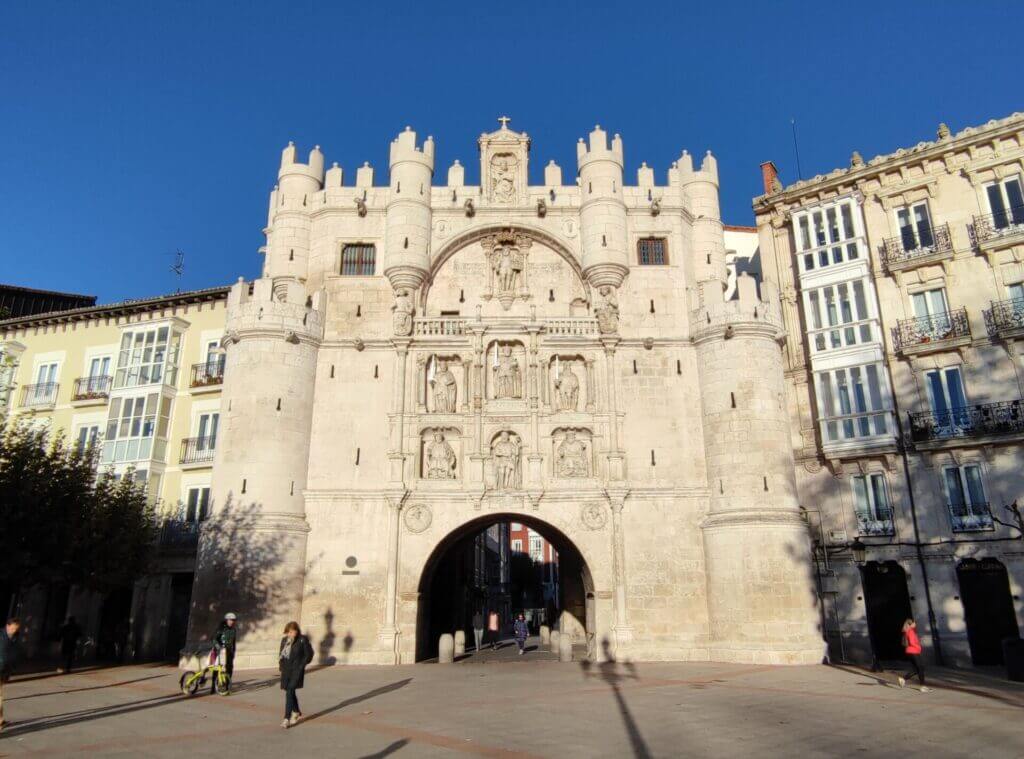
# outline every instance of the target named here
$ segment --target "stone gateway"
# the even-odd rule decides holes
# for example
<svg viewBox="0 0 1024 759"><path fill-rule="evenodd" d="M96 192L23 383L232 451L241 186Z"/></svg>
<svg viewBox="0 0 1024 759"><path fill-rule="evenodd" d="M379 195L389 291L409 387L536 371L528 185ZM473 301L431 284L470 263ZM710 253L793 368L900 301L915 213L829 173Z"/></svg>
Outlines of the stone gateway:
<svg viewBox="0 0 1024 759"><path fill-rule="evenodd" d="M321 652L344 639L347 663L414 662L446 628L438 613L437 566L452 545L497 521L517 521L542 531L558 550L562 578L559 633L599 658L816 664L823 656L807 529L798 508L780 342L783 333L777 292L742 275L729 299L716 161L710 153L698 164L684 151L660 185L644 164L634 186L624 184L623 140L597 127L577 145L578 175L566 185L554 162L545 167L543 185L528 185L529 138L503 121L479 139L481 186L467 186L460 163L449 168L446 185L435 182L434 143L407 128L391 143L389 185L378 187L367 164L348 185L338 164L326 170L318 147L301 163L293 144L285 148L270 204L262 277L235 285L229 297L221 425L212 482L213 516L202 530L189 637L197 645L229 609L242 619L237 666L273 666L283 623L296 618ZM262 549L224 553L223 540Z"/></svg>

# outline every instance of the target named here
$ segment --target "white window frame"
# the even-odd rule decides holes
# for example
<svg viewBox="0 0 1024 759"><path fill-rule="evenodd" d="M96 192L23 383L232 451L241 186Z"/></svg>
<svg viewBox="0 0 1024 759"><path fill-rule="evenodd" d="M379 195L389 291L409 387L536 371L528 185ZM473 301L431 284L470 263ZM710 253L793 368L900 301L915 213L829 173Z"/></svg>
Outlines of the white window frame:
<svg viewBox="0 0 1024 759"><path fill-rule="evenodd" d="M885 372L885 365L879 361L869 363L814 371L814 382L822 440L827 445L850 440L893 436L892 403ZM878 387L871 388L869 367L874 367ZM860 397L856 394L858 378L862 393ZM843 411L844 396L850 411ZM827 388L821 383L827 376ZM873 390L877 393L877 398L872 398ZM831 399L831 408L826 406Z"/></svg>
<svg viewBox="0 0 1024 759"><path fill-rule="evenodd" d="M180 348L181 334L172 323L150 323L123 330L116 363L114 385L114 389L143 387L162 384L175 385L177 380L177 355ZM161 339L161 332L166 332L165 338Z"/></svg>
<svg viewBox="0 0 1024 759"><path fill-rule="evenodd" d="M864 231L861 205L854 196L847 195L822 204L800 209L792 214L792 225L794 246L797 257L799 272L803 274L858 260L864 259L867 249L863 243ZM848 209L848 215L844 214L844 208Z"/></svg>
<svg viewBox="0 0 1024 759"><path fill-rule="evenodd" d="M985 475L982 465L977 462L965 462L960 464L943 467L941 474L943 492L945 496L952 529L955 532L993 529L993 522L988 501L987 489L985 485ZM981 491L981 499L977 502L971 491L969 479L966 472L969 468L977 471L977 483ZM959 493L955 494L950 490L949 477L951 472L956 472L954 476L959 484ZM961 496L963 501L962 505L954 505L955 495ZM958 507L966 513L957 515Z"/></svg>
<svg viewBox="0 0 1024 759"><path fill-rule="evenodd" d="M185 522L198 524L209 518L211 512L210 485L196 485L187 488L182 517ZM192 503L193 493L195 493L196 500L194 504Z"/></svg>
<svg viewBox="0 0 1024 759"><path fill-rule="evenodd" d="M803 293L806 326L811 353L821 353L857 345L879 342L876 311L871 283L865 278L857 278L841 282L805 289ZM845 301L841 292L844 288L846 292ZM849 314L845 312L844 305L848 306ZM860 290L858 303L858 285Z"/></svg>
<svg viewBox="0 0 1024 759"><path fill-rule="evenodd" d="M998 230L1020 225L1024 216L1024 209L1011 205L1006 185L1012 182L1016 182L1022 194L1024 194L1024 176L1018 173L985 184L982 188L986 206L989 214L994 217L997 212L992 206L990 188L997 187L1003 204L1002 213L1006 214L1008 224ZM993 228L996 222L993 218Z"/></svg>
<svg viewBox="0 0 1024 759"><path fill-rule="evenodd" d="M866 472L868 473L851 476L851 489L853 496L854 510L860 535L892 535L894 531L894 513L886 475L882 472ZM882 513L879 508L878 499L879 491L885 501L884 510L888 513ZM858 490L858 484L863 485L863 496ZM862 499L866 508L861 508Z"/></svg>
<svg viewBox="0 0 1024 759"><path fill-rule="evenodd" d="M516 538L511 540L511 551L515 553L523 553L523 543L522 539Z"/></svg>
<svg viewBox="0 0 1024 759"><path fill-rule="evenodd" d="M76 446L79 448L90 445L99 445L102 441L102 430L103 424L99 422L81 424L77 429L75 434Z"/></svg>
<svg viewBox="0 0 1024 759"><path fill-rule="evenodd" d="M928 199L921 199L893 209L893 216L897 235L905 252L929 249L935 247L935 228ZM928 234L932 240L927 244L923 243L921 237L921 223L915 218L915 211L923 206ZM909 226L912 231L914 246L908 247L908 240L904 232L905 226ZM906 225L901 222L901 213L905 213L908 221Z"/></svg>

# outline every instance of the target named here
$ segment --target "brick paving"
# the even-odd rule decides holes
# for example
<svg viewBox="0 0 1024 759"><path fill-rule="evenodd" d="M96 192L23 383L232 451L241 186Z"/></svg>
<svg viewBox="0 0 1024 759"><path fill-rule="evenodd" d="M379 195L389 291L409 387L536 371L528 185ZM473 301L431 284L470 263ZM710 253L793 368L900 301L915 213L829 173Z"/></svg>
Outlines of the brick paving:
<svg viewBox="0 0 1024 759"><path fill-rule="evenodd" d="M228 697L201 695L189 699L177 694L178 671L165 666L133 666L17 678L5 687L6 730L0 736L0 755L98 756L411 757L487 756L494 757L929 756L1024 757L1024 687L983 673L945 671L935 674L932 693L894 687L894 672L876 676L854 668L806 667L785 668L712 664L563 664L536 656L510 657L504 648L489 660L485 650L474 666L425 664L399 667L336 667L310 671L299 697L307 719L288 731L279 727L284 700L272 671L237 672L235 693Z"/></svg>

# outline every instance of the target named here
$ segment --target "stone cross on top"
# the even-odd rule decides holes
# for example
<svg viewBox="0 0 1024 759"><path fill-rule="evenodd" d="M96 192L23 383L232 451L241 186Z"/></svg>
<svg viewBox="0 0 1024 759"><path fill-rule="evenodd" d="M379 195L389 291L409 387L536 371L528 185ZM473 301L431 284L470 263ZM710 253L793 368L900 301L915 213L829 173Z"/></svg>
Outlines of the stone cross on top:
<svg viewBox="0 0 1024 759"><path fill-rule="evenodd" d="M498 120L501 125L501 130L507 130L508 124L511 120L509 117L503 116L498 118Z"/></svg>

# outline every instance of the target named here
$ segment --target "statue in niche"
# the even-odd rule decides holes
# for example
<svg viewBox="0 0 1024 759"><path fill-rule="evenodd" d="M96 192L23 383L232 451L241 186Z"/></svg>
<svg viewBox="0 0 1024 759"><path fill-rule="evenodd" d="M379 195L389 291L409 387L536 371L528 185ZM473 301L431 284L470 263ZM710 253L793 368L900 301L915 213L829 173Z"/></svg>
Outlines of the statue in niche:
<svg viewBox="0 0 1024 759"><path fill-rule="evenodd" d="M426 479L455 479L456 454L441 432L434 432L432 441L428 445L426 449Z"/></svg>
<svg viewBox="0 0 1024 759"><path fill-rule="evenodd" d="M556 369L554 384L558 401L558 411L575 411L577 408L580 384L579 379L568 364L564 369Z"/></svg>
<svg viewBox="0 0 1024 759"><path fill-rule="evenodd" d="M609 285L600 288L599 292L603 299L603 303L595 308L595 312L597 317L599 330L602 334L612 334L618 331L619 308L618 306L616 288Z"/></svg>
<svg viewBox="0 0 1024 759"><path fill-rule="evenodd" d="M500 490L517 489L521 487L520 456L520 446L518 438L511 436L508 431L503 431L492 445L492 457L494 465L495 481L496 488Z"/></svg>
<svg viewBox="0 0 1024 759"><path fill-rule="evenodd" d="M563 440L556 451L556 470L559 477L585 477L590 476L585 442L577 439L575 431L567 431Z"/></svg>
<svg viewBox="0 0 1024 759"><path fill-rule="evenodd" d="M437 370L430 383L432 389L434 404L434 411L438 413L452 413L456 412L457 389L456 380L446 361L438 361Z"/></svg>
<svg viewBox="0 0 1024 759"><path fill-rule="evenodd" d="M395 291L395 302L391 308L394 312L393 319L393 328L396 335L403 336L411 335L413 326L413 306L411 297L409 291L405 289L400 289Z"/></svg>
<svg viewBox="0 0 1024 759"><path fill-rule="evenodd" d="M515 174L517 166L517 160L510 154L497 154L491 160L491 195L494 200L501 203L512 203L515 198Z"/></svg>
<svg viewBox="0 0 1024 759"><path fill-rule="evenodd" d="M492 368L495 391L495 399L522 398L522 374L517 360L512 354L511 346L503 345L497 350L498 354L496 363Z"/></svg>
<svg viewBox="0 0 1024 759"><path fill-rule="evenodd" d="M506 246L496 248L493 254L492 265L497 282L499 297L516 295L519 276L523 269L524 263L522 257L517 249Z"/></svg>

